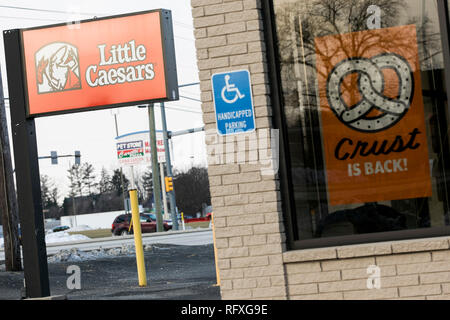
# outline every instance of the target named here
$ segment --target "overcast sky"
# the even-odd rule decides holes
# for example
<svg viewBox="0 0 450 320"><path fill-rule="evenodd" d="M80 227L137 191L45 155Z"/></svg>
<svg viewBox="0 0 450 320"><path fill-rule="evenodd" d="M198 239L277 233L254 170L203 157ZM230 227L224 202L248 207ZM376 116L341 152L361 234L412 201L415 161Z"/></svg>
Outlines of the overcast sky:
<svg viewBox="0 0 450 320"><path fill-rule="evenodd" d="M162 8L171 10L174 22L175 46L179 84L198 83L198 74L190 4L189 0L164 1L156 0L147 1L133 0L122 1L108 0L56 1L52 0L30 1L0 1L0 30L6 30L53 24L80 19L85 19ZM98 178L102 166L111 171L119 166L115 157L115 142L116 132L113 112L117 113L119 135L149 129L147 110L134 107L125 107L112 110L93 111L40 118L36 119L37 139L39 156L49 156L51 151L57 151L59 155L72 154L78 149L81 153L81 161L93 164ZM196 101L200 98L199 86L180 88L180 95L194 99L194 100L183 98L176 102L166 103L166 110L168 130L175 131L203 126L200 102ZM174 149L173 162L175 169L186 170L193 165L206 166L206 152L203 132L175 138L173 142ZM66 196L68 189L67 168L74 163L73 158L61 158L58 165L51 165L50 160L39 160L40 173L48 175L60 189L61 196ZM8 94L3 39L1 33L0 50L0 62L5 98ZM161 129L159 106L156 110L157 129ZM6 100L8 123L9 127L9 104ZM136 170L143 171L146 167L141 167ZM124 169L127 174L129 169Z"/></svg>

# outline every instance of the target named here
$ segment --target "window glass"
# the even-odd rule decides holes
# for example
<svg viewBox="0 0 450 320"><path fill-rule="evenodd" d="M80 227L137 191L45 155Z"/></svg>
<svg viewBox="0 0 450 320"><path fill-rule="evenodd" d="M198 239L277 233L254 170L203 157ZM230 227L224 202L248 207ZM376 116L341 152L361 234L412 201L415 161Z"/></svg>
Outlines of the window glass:
<svg viewBox="0 0 450 320"><path fill-rule="evenodd" d="M448 137L448 110L445 86L443 57L436 1L426 0L369 0L273 0L274 7L280 75L283 98L283 120L287 127L288 157L292 186L290 192L295 204L291 217L294 241L318 238L449 226L449 179L450 151Z"/></svg>

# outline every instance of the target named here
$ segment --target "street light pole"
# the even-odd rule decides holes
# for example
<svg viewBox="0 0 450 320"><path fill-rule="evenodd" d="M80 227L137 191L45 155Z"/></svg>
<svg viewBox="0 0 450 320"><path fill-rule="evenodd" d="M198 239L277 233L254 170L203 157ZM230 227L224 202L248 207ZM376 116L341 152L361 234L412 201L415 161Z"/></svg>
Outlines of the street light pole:
<svg viewBox="0 0 450 320"><path fill-rule="evenodd" d="M169 149L168 136L166 118L164 101L160 105L162 121L163 138L164 142L165 154L167 169L167 177L173 177L172 168ZM171 215L174 230L179 230L176 208L176 204L175 189L169 192L169 196Z"/></svg>

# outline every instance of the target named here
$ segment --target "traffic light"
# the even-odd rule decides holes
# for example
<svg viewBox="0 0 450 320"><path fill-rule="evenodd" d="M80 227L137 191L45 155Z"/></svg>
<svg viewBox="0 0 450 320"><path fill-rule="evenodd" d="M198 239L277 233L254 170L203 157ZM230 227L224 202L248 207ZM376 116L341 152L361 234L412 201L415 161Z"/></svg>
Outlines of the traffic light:
<svg viewBox="0 0 450 320"><path fill-rule="evenodd" d="M173 178L171 177L165 177L165 181L166 191L167 192L173 191Z"/></svg>
<svg viewBox="0 0 450 320"><path fill-rule="evenodd" d="M81 158L81 154L80 151L75 151L75 164L79 164L81 163L80 158Z"/></svg>
<svg viewBox="0 0 450 320"><path fill-rule="evenodd" d="M51 151L51 164L53 165L57 165L58 163L58 159L57 152L55 151Z"/></svg>

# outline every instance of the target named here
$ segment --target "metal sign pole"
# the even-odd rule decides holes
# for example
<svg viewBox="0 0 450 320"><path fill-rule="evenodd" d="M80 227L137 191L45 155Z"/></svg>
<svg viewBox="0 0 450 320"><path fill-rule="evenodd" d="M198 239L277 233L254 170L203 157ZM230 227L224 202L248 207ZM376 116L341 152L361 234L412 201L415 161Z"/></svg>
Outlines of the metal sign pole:
<svg viewBox="0 0 450 320"><path fill-rule="evenodd" d="M166 121L165 106L162 102L160 105L162 121L162 126L164 143L166 163L167 167L167 177L173 177L170 155L168 139L167 125ZM175 190L169 191L169 196L171 215L174 230L179 230L176 208L176 203Z"/></svg>
<svg viewBox="0 0 450 320"><path fill-rule="evenodd" d="M157 218L157 232L161 232L165 230L163 230L163 224L161 212L161 190L159 169L158 162L157 150L155 121L154 110L154 105L149 103L148 108L149 124L151 153L152 167L153 192L155 203L155 214Z"/></svg>
<svg viewBox="0 0 450 320"><path fill-rule="evenodd" d="M19 30L4 31L4 38L7 67L10 104L11 122L13 141L18 204L23 248L24 270L26 289L26 296L31 298L38 297L50 296L48 269L42 208L40 182L35 124L34 119L26 119L25 94L22 63L22 53L20 47L21 39Z"/></svg>

